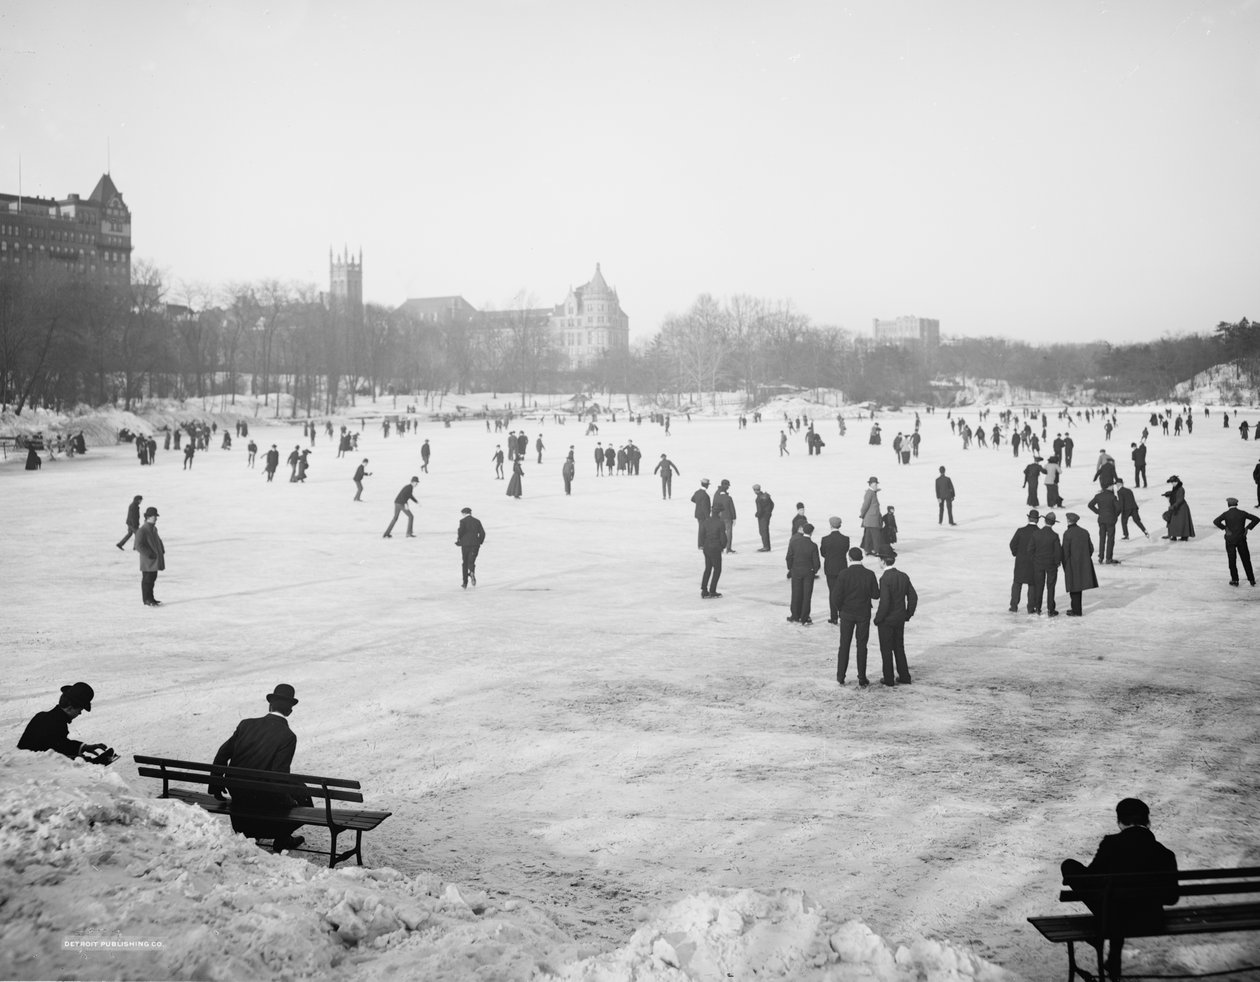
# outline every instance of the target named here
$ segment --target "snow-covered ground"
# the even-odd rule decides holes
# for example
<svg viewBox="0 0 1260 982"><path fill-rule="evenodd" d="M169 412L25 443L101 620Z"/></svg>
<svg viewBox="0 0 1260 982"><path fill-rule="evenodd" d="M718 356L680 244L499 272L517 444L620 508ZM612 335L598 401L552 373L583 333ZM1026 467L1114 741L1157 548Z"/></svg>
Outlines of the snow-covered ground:
<svg viewBox="0 0 1260 982"><path fill-rule="evenodd" d="M865 422L838 436L833 407L818 415L825 453L811 458L797 435L780 458L776 410L740 431L732 417L674 417L671 437L651 423L603 422L597 438L575 423L530 422L523 499L508 499L489 459L501 438L479 422L429 423L402 438L369 422L356 455L341 459L321 431L305 485L246 468L244 442L199 454L188 472L172 450L142 469L129 445L100 447L29 474L15 458L0 466L0 501L7 526L0 632L6 654L0 725L12 747L30 715L54 704L59 685L88 680L98 697L71 733L125 754L108 770L10 750L0 756L0 977L221 978L930 979L1062 977L1066 956L1024 922L1028 915L1057 912L1058 861L1089 857L1126 794L1149 801L1156 832L1186 867L1260 864L1255 640L1260 626L1260 589L1229 587L1220 535L1209 525L1230 494L1253 506L1259 446L1199 410L1193 436L1150 436L1150 488L1137 491L1152 538L1117 543L1123 566L1101 567L1081 620L1008 614L1011 533L1025 520L1022 465L1007 449L962 451L942 413L924 417L922 455L907 468L894 463L890 438L913 427L911 412L880 416L885 445L869 447ZM158 786L135 776L133 752L204 760L280 681L298 689L296 770L360 778L368 804L395 812L364 844L368 869L321 870L315 857L275 858L232 836L226 821L151 798ZM796 500L822 532L834 513L854 537L862 488L875 473L900 520L899 560L922 599L906 635L914 685L890 690L834 684L837 629L825 623L825 591L816 591L813 627L789 625L783 547ZM701 601L690 495L702 477L730 479L739 514L717 601ZM1131 971L1217 970L1257 961L1257 938L1239 936L1130 943ZM132 495L159 509L168 566L156 585L162 608L141 606L136 554L114 549ZM1085 506L1103 428L1082 422L1062 494L1097 538ZM427 436L434 456L420 483L415 539L380 537ZM1159 540L1164 477L1182 476L1199 536L1186 544ZM466 504L487 526L475 589L461 590L454 529ZM641 477L595 477L591 448L632 438L644 451ZM751 484L775 496L774 553L758 554ZM957 529L937 525L932 480L943 463L957 486ZM1128 446L1145 424L1146 410L1125 412L1110 445L1128 478ZM261 449L299 443L300 427L250 420ZM64 947L99 935L162 942L161 949ZM651 469L663 451L682 469L666 501ZM579 464L572 497L563 494L559 465L572 444ZM365 455L372 473L362 503L353 503L352 471ZM540 466L531 445L540 432L547 446Z"/></svg>

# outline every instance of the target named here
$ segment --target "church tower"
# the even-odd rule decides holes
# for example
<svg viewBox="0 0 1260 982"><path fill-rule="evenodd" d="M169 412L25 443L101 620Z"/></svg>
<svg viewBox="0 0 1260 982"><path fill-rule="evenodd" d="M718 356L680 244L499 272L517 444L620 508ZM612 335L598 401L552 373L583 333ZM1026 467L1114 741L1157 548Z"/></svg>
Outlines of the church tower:
<svg viewBox="0 0 1260 982"><path fill-rule="evenodd" d="M330 307L344 312L355 321L363 321L362 249L360 247L357 262L346 247L342 256L337 257L330 248Z"/></svg>

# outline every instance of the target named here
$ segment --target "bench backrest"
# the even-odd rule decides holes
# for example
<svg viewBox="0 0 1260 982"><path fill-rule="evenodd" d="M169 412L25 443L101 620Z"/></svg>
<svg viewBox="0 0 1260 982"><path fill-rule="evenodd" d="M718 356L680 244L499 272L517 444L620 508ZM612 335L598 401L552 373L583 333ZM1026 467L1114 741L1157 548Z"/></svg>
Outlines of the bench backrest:
<svg viewBox="0 0 1260 982"><path fill-rule="evenodd" d="M1260 893L1260 867L1229 868L1167 871L1115 874L1084 873L1072 875L1072 888L1061 891L1059 899L1063 901L1081 901L1107 895L1139 896L1167 882L1175 876L1180 896L1206 896L1251 893Z"/></svg>
<svg viewBox="0 0 1260 982"><path fill-rule="evenodd" d="M201 785L229 785L236 790L274 793L278 791L333 801L363 802L359 781L319 776L286 773L147 756L136 754L134 758L140 776L163 780L163 798L168 796L169 783L173 781Z"/></svg>

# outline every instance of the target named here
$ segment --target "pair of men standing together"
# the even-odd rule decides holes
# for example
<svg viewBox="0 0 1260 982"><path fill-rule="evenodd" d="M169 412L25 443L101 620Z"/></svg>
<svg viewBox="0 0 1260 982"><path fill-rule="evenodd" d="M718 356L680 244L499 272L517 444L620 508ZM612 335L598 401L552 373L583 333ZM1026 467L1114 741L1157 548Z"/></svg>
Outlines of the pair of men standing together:
<svg viewBox="0 0 1260 982"><path fill-rule="evenodd" d="M1053 512L1046 512L1043 528L1038 528L1038 522L1043 520L1037 510L1029 510L1027 523L1015 532L1010 543L1010 551L1015 560L1010 607L1010 612L1018 612L1022 588L1027 585L1027 614L1041 614L1044 605L1048 616L1057 616L1055 597L1059 566L1063 567L1065 585L1070 597L1068 616L1082 616L1082 592L1098 586L1092 560L1093 544L1088 532L1078 526L1079 515L1070 511L1066 516L1068 523L1061 540L1053 527L1058 519Z"/></svg>
<svg viewBox="0 0 1260 982"><path fill-rule="evenodd" d="M853 548L848 551L849 564L838 574L834 595L839 614L840 638L837 654L837 684L845 685L852 643L857 640L857 669L859 686L868 687L867 657L872 600L880 601L873 620L877 628L882 664L882 684L889 687L912 682L904 645L904 627L916 612L918 597L910 578L895 566L896 555L890 548L881 553L882 575L877 579L874 573L863 565L862 549Z"/></svg>

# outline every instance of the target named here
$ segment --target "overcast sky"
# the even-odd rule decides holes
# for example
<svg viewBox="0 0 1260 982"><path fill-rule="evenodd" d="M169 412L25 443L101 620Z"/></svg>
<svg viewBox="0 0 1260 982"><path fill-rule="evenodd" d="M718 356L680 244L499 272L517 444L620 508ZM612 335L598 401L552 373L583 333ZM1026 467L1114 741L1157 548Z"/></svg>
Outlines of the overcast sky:
<svg viewBox="0 0 1260 982"><path fill-rule="evenodd" d="M475 305L507 306L522 291L540 305L558 303L600 264L641 338L704 292L790 301L815 323L869 333L872 317L939 317L944 335L999 335L1032 341L1133 340L1212 329L1219 320L1260 316L1260 0L871 0L867 2L424 0L417 2L87 2L0 0L0 189L26 195L88 194L107 165L133 213L134 257L160 265L173 282L284 278L327 287L328 247L363 249L366 299L394 307L408 297L460 294Z"/></svg>

